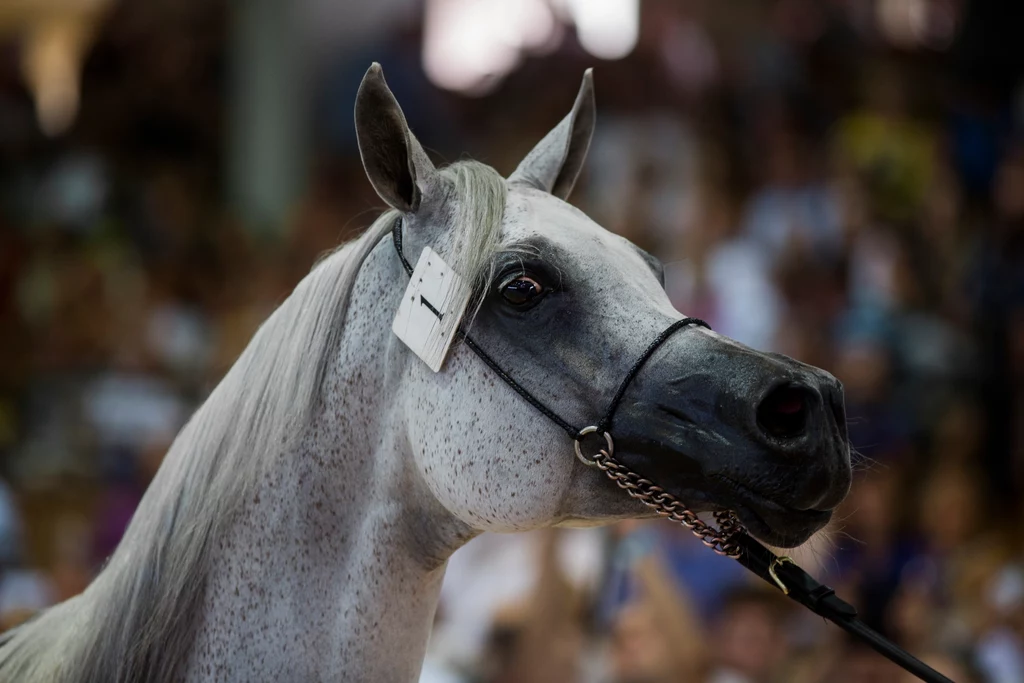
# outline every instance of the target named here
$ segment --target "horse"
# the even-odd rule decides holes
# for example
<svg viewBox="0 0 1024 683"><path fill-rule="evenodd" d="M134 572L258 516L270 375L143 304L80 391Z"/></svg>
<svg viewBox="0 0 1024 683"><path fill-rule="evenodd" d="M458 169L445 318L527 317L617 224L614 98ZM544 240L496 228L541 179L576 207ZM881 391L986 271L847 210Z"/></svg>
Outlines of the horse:
<svg viewBox="0 0 1024 683"><path fill-rule="evenodd" d="M474 160L436 168L414 135L375 62L357 89L354 117L361 158L368 180L389 208L360 236L321 259L260 328L242 354L175 439L116 550L88 589L5 635L0 646L0 681L7 683L226 681L415 681L422 664L448 556L481 532L514 532L552 526L597 525L653 513L623 492L585 457L573 457L573 444L556 421L592 424L626 374L607 448L621 465L648 478L694 511L730 510L760 540L782 547L799 545L823 527L850 487L851 471L841 385L831 374L787 357L753 350L682 317L665 295L661 264L628 241L602 228L566 201L584 163L596 119L592 75L588 69L571 111L530 151L509 178ZM465 281L457 297L467 334L454 340L437 373L390 329L409 280L400 245L411 255L429 252Z"/></svg>

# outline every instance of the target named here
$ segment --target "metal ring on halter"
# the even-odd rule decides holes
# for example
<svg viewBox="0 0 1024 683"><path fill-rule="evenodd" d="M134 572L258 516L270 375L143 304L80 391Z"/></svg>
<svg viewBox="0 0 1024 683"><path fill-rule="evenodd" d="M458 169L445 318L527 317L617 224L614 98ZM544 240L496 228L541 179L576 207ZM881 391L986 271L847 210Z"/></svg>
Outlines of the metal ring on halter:
<svg viewBox="0 0 1024 683"><path fill-rule="evenodd" d="M576 456L579 461L588 466L597 466L596 460L589 459L582 453L581 444L582 437L599 431L596 426L589 426L579 431L574 441L574 447ZM611 435L607 432L601 432L603 435L607 444L607 451L603 451L607 457L611 457L614 453L614 445Z"/></svg>

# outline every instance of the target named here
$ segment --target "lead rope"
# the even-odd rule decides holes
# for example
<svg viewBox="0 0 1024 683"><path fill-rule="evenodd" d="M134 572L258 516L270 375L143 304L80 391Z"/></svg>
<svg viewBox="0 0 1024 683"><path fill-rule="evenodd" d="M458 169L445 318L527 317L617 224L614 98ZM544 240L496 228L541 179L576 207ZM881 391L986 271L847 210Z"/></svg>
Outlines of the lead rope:
<svg viewBox="0 0 1024 683"><path fill-rule="evenodd" d="M747 533L732 511L721 511L713 513L720 529L715 529L701 520L675 496L634 472L614 458L614 443L610 433L615 413L630 384L650 357L672 334L691 325L697 325L710 329L705 321L695 318L685 318L672 324L651 343L627 374L613 398L606 413L596 425L578 429L549 408L518 383L472 339L461 325L456 335L507 384L535 408L565 431L574 441L576 457L586 465L597 467L629 495L662 516L685 526L705 545L720 555L731 557L765 581L777 587L787 596L860 639L884 656L927 683L949 683L953 682L860 621L854 607L837 596L832 588L817 581L787 557L777 556ZM402 246L402 220L397 218L392 231L394 245L405 271L411 276L413 268L405 257ZM604 438L605 445L588 458L582 451L581 442L591 434ZM441 314L430 302L422 301L439 318Z"/></svg>

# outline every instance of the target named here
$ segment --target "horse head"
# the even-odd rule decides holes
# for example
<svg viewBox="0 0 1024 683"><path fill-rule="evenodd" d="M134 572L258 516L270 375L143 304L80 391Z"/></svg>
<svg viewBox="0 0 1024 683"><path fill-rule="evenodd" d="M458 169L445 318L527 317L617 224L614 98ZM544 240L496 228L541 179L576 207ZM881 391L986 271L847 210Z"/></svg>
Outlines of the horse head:
<svg viewBox="0 0 1024 683"><path fill-rule="evenodd" d="M475 285L469 330L473 340L529 393L571 422L588 426L602 414L620 382L649 343L679 317L664 291L661 263L627 240L604 229L565 201L582 169L596 119L593 88L589 70L570 113L534 147L506 182L504 196L482 199L501 220L488 248L478 238L475 272L461 273ZM851 471L841 384L829 373L779 354L761 352L696 325L674 335L657 350L627 388L613 425L616 459L699 511L732 509L755 536L780 547L800 544L826 524L850 487ZM585 524L641 515L645 511L615 488L602 473L577 461L567 435L503 382L464 345L458 345L439 374L416 361L407 374L405 418L417 469L446 510L476 529L508 531L550 524ZM410 129L377 64L366 73L356 100L356 128L365 170L378 195L403 216L401 230L413 256L426 245L441 253L452 252L461 232L482 229L460 224L457 193L433 165Z"/></svg>

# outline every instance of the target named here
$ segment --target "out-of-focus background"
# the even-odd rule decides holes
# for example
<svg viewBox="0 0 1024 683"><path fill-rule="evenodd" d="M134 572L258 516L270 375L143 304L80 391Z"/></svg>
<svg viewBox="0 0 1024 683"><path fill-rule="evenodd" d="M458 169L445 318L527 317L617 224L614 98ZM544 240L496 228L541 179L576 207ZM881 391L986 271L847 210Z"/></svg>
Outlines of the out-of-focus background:
<svg viewBox="0 0 1024 683"><path fill-rule="evenodd" d="M381 206L360 169L351 115L356 86L371 60L379 61L415 132L440 162L472 156L506 173L568 111L585 67L595 66L599 126L574 202L598 221L662 258L677 308L754 347L780 351L833 371L846 385L852 440L859 453L854 488L831 535L800 556L816 573L856 603L869 622L961 683L1022 683L1024 673L1024 4L991 0L3 0L0 4L0 630L82 590L114 547L177 429L224 373L259 323L324 252L369 224ZM910 679L702 547L681 528L652 521L596 530L481 537L452 558L423 679L430 682L793 683L901 683Z"/></svg>

